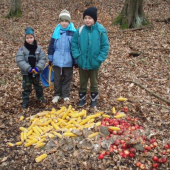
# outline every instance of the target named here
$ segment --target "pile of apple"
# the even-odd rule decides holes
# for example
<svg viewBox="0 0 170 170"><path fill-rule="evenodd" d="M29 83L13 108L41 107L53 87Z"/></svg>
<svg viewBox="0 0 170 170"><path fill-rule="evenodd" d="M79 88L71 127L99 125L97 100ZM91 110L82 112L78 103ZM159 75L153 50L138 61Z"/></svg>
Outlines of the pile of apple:
<svg viewBox="0 0 170 170"><path fill-rule="evenodd" d="M134 147L132 140L133 141L140 141L140 144L142 144L144 148L144 149L143 153L146 154L150 151L157 147L157 143L156 138L146 139L148 138L139 131L144 128L138 124L138 118L131 118L127 116L123 119L109 118L104 118L101 123L101 126L112 126L121 128L118 131L109 129L109 134L106 138L107 140L114 135L115 137L116 135L116 140L110 146L109 150L107 150L99 154L98 158L101 159L108 155L113 156L113 152L118 154L123 158L134 158L137 151ZM154 169L158 167L162 163L166 163L168 158L164 157L159 157L154 156L152 159L153 161L153 165L152 165ZM170 143L169 143L164 146L165 150L161 153L163 154L170 153ZM146 165L138 161L135 165L141 169L146 169ZM99 142L100 144L103 139L102 137Z"/></svg>

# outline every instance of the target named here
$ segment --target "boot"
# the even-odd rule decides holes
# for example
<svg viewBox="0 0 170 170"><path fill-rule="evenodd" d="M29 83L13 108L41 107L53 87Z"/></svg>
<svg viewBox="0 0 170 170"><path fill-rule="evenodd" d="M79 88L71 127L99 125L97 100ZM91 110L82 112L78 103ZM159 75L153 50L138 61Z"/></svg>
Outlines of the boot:
<svg viewBox="0 0 170 170"><path fill-rule="evenodd" d="M79 100L78 107L82 107L87 104L86 101L86 92L79 92Z"/></svg>
<svg viewBox="0 0 170 170"><path fill-rule="evenodd" d="M23 101L22 106L22 108L28 108L28 101Z"/></svg>
<svg viewBox="0 0 170 170"><path fill-rule="evenodd" d="M92 108L97 107L97 102L98 96L98 92L91 92L91 103L90 107Z"/></svg>

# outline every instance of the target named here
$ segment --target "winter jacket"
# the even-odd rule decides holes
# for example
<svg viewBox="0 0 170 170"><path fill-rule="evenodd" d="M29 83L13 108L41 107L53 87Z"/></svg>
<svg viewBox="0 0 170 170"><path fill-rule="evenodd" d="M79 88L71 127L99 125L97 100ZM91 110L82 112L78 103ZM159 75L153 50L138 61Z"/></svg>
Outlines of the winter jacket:
<svg viewBox="0 0 170 170"><path fill-rule="evenodd" d="M29 50L24 46L22 47L18 50L18 51L16 55L16 60L17 64L21 70L21 74L24 75L28 75L28 73L31 68L31 67L28 60L29 54ZM38 73L41 73L45 65L46 61L46 56L44 52L45 51L42 51L40 46L37 46L37 48L35 52L36 62L35 67L37 67L39 71Z"/></svg>
<svg viewBox="0 0 170 170"><path fill-rule="evenodd" d="M48 57L49 61L52 61L54 66L58 66L62 68L63 67L71 67L75 64L77 64L75 60L73 58L71 52L71 40L73 36L74 32L70 31L68 31L60 30L60 39L56 39L52 38L51 39L48 50Z"/></svg>
<svg viewBox="0 0 170 170"><path fill-rule="evenodd" d="M93 25L94 26L88 27L85 25L82 30L80 34L79 31L80 28L76 31L73 37L71 42L71 46L72 54L75 59L77 59L78 65L80 67L83 69L91 70L92 69L99 69L101 65L102 61L103 63L107 57L109 49L109 43L106 30L102 25L97 22Z"/></svg>

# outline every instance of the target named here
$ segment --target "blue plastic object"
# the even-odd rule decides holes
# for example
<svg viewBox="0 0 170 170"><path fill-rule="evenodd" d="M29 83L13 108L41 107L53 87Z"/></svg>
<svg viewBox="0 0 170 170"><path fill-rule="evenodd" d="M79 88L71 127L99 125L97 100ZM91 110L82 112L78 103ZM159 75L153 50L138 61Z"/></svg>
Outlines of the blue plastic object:
<svg viewBox="0 0 170 170"><path fill-rule="evenodd" d="M45 67L40 75L40 78L42 83L44 87L49 87L49 77L50 73L49 75L50 69L51 71L51 79L50 77L51 83L50 83L52 87L54 84L54 71L52 66L52 69L51 70L49 64L48 66Z"/></svg>

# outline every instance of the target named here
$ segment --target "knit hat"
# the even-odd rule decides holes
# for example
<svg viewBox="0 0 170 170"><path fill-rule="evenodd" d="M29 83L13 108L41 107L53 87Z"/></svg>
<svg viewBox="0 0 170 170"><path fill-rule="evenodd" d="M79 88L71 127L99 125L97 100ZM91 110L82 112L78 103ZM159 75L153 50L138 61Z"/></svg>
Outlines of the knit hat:
<svg viewBox="0 0 170 170"><path fill-rule="evenodd" d="M93 7L90 7L86 9L83 14L83 20L86 15L87 15L93 18L96 23L97 19L97 8Z"/></svg>
<svg viewBox="0 0 170 170"><path fill-rule="evenodd" d="M25 35L26 35L30 34L34 36L34 29L30 27L27 27L25 30Z"/></svg>
<svg viewBox="0 0 170 170"><path fill-rule="evenodd" d="M63 21L61 20L66 20L70 22L71 21L71 17L69 11L68 12L65 8L64 10L62 10L59 16L59 22Z"/></svg>

